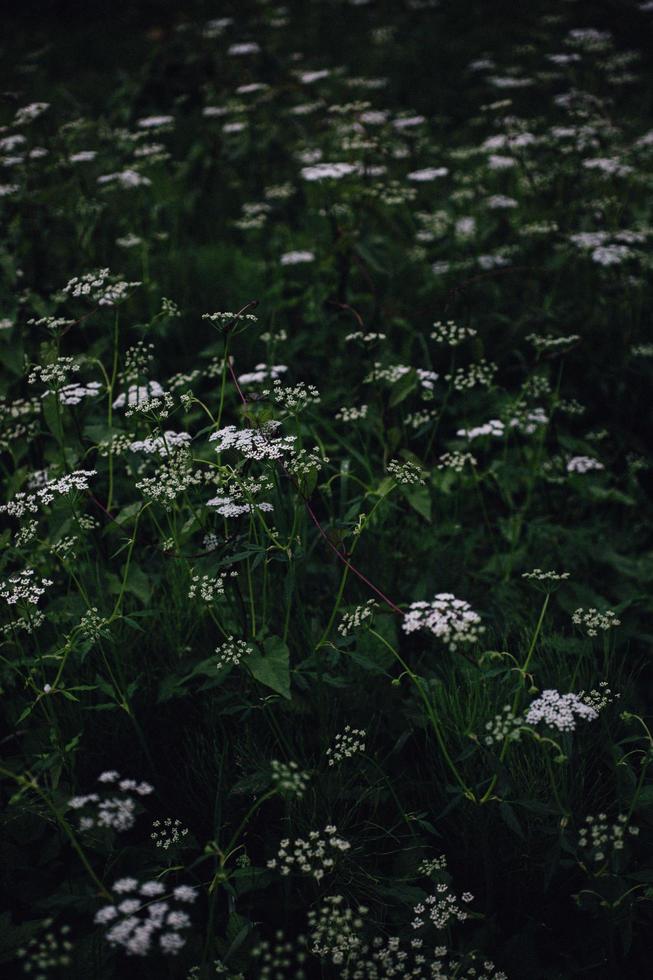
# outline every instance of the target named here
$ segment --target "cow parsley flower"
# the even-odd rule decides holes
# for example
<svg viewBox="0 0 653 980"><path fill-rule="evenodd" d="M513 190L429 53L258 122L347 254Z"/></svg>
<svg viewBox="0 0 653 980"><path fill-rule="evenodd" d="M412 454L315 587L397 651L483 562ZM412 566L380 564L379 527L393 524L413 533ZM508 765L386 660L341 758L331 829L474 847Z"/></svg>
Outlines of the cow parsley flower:
<svg viewBox="0 0 653 980"><path fill-rule="evenodd" d="M422 601L412 602L402 624L403 631L409 634L419 630L427 630L443 641L451 652L456 652L460 647L476 643L484 631L480 617L465 600L458 599L451 593L439 593L430 602Z"/></svg>
<svg viewBox="0 0 653 980"><path fill-rule="evenodd" d="M573 693L561 694L555 689L547 689L536 699L532 702L525 716L525 722L529 725L536 725L542 723L561 732L571 732L575 730L577 718L593 722L599 715L594 708L587 704L577 695Z"/></svg>

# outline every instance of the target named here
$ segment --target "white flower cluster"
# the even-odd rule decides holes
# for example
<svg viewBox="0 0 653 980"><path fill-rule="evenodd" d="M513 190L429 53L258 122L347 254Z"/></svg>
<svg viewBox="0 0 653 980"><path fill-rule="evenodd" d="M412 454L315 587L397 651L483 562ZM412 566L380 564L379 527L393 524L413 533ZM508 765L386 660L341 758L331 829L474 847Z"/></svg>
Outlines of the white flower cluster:
<svg viewBox="0 0 653 980"><path fill-rule="evenodd" d="M427 630L443 641L450 652L456 652L461 645L465 646L476 643L484 631L479 615L471 607L467 601L458 599L451 593L439 593L430 602L422 601L412 602L402 624L403 631L409 634L419 630Z"/></svg>
<svg viewBox="0 0 653 980"><path fill-rule="evenodd" d="M67 406L80 404L85 398L92 397L97 397L102 389L102 385L98 382L90 382L86 385L68 384L59 389L58 394L60 403ZM51 394L48 390L45 394Z"/></svg>
<svg viewBox="0 0 653 980"><path fill-rule="evenodd" d="M596 816L588 815L585 820L585 825L580 829L578 843L579 847L588 851L588 855L595 863L602 863L610 857L610 851L620 851L624 850L626 833L636 837L639 833L639 828L628 824L628 816L624 814L619 814L615 823L610 825L606 813L600 813Z"/></svg>
<svg viewBox="0 0 653 980"><path fill-rule="evenodd" d="M165 394L164 390L159 382L152 380L143 385L130 385L126 393L122 393L114 400L112 408L117 409L126 407L130 409L134 408L154 398L159 398Z"/></svg>
<svg viewBox="0 0 653 980"><path fill-rule="evenodd" d="M312 263L315 259L315 255L312 251L304 250L296 250L281 254L280 263L283 266L290 266L299 264Z"/></svg>
<svg viewBox="0 0 653 980"><path fill-rule="evenodd" d="M598 716L597 711L582 700L579 695L572 693L562 694L554 689L543 690L539 697L532 702L525 716L525 722L529 725L536 725L542 723L561 732L571 732L575 730L577 718L589 721L595 720Z"/></svg>
<svg viewBox="0 0 653 980"><path fill-rule="evenodd" d="M256 977L262 980L277 980L293 977L297 980L306 980L308 975L304 969L307 960L306 943L306 937L300 934L291 940L286 939L282 930L277 930L274 936L274 941L261 940L252 948L250 955L256 962ZM242 974L238 974L238 978L244 978Z"/></svg>
<svg viewBox="0 0 653 980"><path fill-rule="evenodd" d="M468 892L462 894L460 901L450 889L448 884L444 881L440 881L436 886L435 893L428 896L424 901L415 905L413 909L414 918L411 924L414 930L424 928L428 920L438 929L445 929L453 920L464 921L470 916L460 903L467 904L473 900L473 895Z"/></svg>
<svg viewBox="0 0 653 980"><path fill-rule="evenodd" d="M368 405L364 404L358 407L343 407L335 414L335 418L340 421L349 422L356 421L363 418L366 418L368 413Z"/></svg>
<svg viewBox="0 0 653 980"><path fill-rule="evenodd" d="M565 336L557 337L553 335L540 335L532 333L525 338L533 345L538 353L553 353L570 347L581 339L580 335L573 334Z"/></svg>
<svg viewBox="0 0 653 980"><path fill-rule="evenodd" d="M297 838L292 842L288 839L281 840L277 857L266 862L269 869L278 869L282 876L287 876L294 872L310 875L317 881L321 880L327 872L331 871L335 865L338 854L348 851L351 846L346 840L338 836L335 825L327 825L323 831L311 831L307 839Z"/></svg>
<svg viewBox="0 0 653 980"><path fill-rule="evenodd" d="M53 584L51 579L35 577L35 572L31 569L25 569L20 572L13 574L7 579L0 583L0 598L4 599L9 605L14 605L20 602L24 602L36 606L40 597L44 594L45 590Z"/></svg>
<svg viewBox="0 0 653 980"><path fill-rule="evenodd" d="M365 752L366 748L366 732L362 729L353 728L349 725L346 725L342 732L336 734L333 744L327 749L326 754L329 766L332 767L357 754Z"/></svg>
<svg viewBox="0 0 653 980"><path fill-rule="evenodd" d="M193 457L188 449L182 447L177 449L174 453L164 457L164 462L151 477L144 477L135 484L136 488L146 497L161 504L167 508L171 507L178 495L184 492L191 486L198 486L206 481L206 473L201 469L193 469Z"/></svg>
<svg viewBox="0 0 653 980"><path fill-rule="evenodd" d="M450 469L457 473L461 473L467 464L473 467L477 466L477 459L471 453L454 451L442 454L439 458L438 470Z"/></svg>
<svg viewBox="0 0 653 980"><path fill-rule="evenodd" d="M370 332L356 331L346 335L344 339L346 343L353 342L357 342L364 345L369 345L386 339L386 333Z"/></svg>
<svg viewBox="0 0 653 980"><path fill-rule="evenodd" d="M126 417L130 417L137 413L154 415L159 419L167 418L174 409L174 400L172 394L164 391L161 395L151 397L139 402L132 407L127 409L125 413Z"/></svg>
<svg viewBox="0 0 653 980"><path fill-rule="evenodd" d="M153 435L143 440L137 440L129 444L129 449L133 452L139 452L147 454L157 454L164 457L180 447L185 447L190 445L191 441L191 434L184 432L178 432L168 430L158 435Z"/></svg>
<svg viewBox="0 0 653 980"><path fill-rule="evenodd" d="M364 379L364 383L380 381L386 381L391 384L394 384L407 374L411 369L409 366L401 364L383 366L381 362L374 362L373 369Z"/></svg>
<svg viewBox="0 0 653 980"><path fill-rule="evenodd" d="M76 470L57 479L46 482L32 493L28 494L19 491L9 503L0 505L0 513L5 513L12 517L21 518L27 513L36 513L39 506L46 506L52 503L56 497L66 495L74 491L86 491L91 477L98 473L94 470Z"/></svg>
<svg viewBox="0 0 653 980"><path fill-rule="evenodd" d="M342 965L361 945L361 933L364 926L364 917L370 912L366 906L359 906L356 911L345 905L343 895L332 895L324 898L320 907L316 910L310 910L308 914L309 940L311 952L322 958L327 958L335 965Z"/></svg>
<svg viewBox="0 0 653 980"><path fill-rule="evenodd" d="M230 449L234 449L248 459L262 460L266 459L275 460L283 458L284 454L291 452L294 446L295 436L277 437L272 435L281 424L276 421L270 421L263 424L257 429L244 428L239 430L235 425L228 425L213 433L210 437L210 441L217 443L216 452L220 453Z"/></svg>
<svg viewBox="0 0 653 980"><path fill-rule="evenodd" d="M62 292L74 298L88 298L100 306L110 307L127 298L131 290L143 284L139 281L128 282L117 277L111 276L108 268L102 268L78 277L74 277L67 283Z"/></svg>
<svg viewBox="0 0 653 980"><path fill-rule="evenodd" d="M263 363L258 363L255 367L253 371L239 375L237 380L240 385L245 385L261 383L269 379L275 380L288 370L287 366L283 365L272 365L268 366Z"/></svg>
<svg viewBox="0 0 653 980"><path fill-rule="evenodd" d="M328 458L321 455L318 449L311 451L303 448L297 449L293 448L285 465L287 472L296 477L304 477L319 469L330 461Z"/></svg>
<svg viewBox="0 0 653 980"><path fill-rule="evenodd" d="M604 465L594 458L585 456L574 456L568 460L566 466L567 472L582 474L592 471L604 470Z"/></svg>
<svg viewBox="0 0 653 980"><path fill-rule="evenodd" d="M221 669L229 665L237 665L241 662L242 658L253 652L253 647L249 645L246 641L230 636L221 644L216 648L215 652L218 656L218 660L216 665L217 669Z"/></svg>
<svg viewBox="0 0 653 980"><path fill-rule="evenodd" d="M534 568L532 571L523 573L521 577L526 579L533 580L540 582L559 582L567 579L571 576L569 572L564 572L560 573L552 570L544 571L539 568Z"/></svg>
<svg viewBox="0 0 653 980"><path fill-rule="evenodd" d="M622 624L613 611L609 610L602 612L597 609L592 607L587 609L580 608L576 609L572 616L572 622L576 625L581 626L587 633L587 635L593 637L598 635L599 630L605 632Z"/></svg>
<svg viewBox="0 0 653 980"><path fill-rule="evenodd" d="M446 856L442 853L440 856L430 859L423 859L418 866L418 873L430 877L437 876L438 872L446 871L447 867Z"/></svg>
<svg viewBox="0 0 653 980"><path fill-rule="evenodd" d="M450 320L445 322L438 321L433 324L433 330L429 337L439 343L444 343L451 347L457 347L466 339L477 335L477 330L470 327L458 326L454 321Z"/></svg>
<svg viewBox="0 0 653 980"><path fill-rule="evenodd" d="M301 770L296 762L292 761L285 763L275 759L271 761L271 777L273 786L281 796L302 798L310 780L310 774Z"/></svg>
<svg viewBox="0 0 653 980"><path fill-rule="evenodd" d="M584 702L596 711L599 712L609 705L619 699L621 695L618 692L614 693L610 688L607 681L600 681L598 687L588 691L580 691L579 696Z"/></svg>
<svg viewBox="0 0 653 980"><path fill-rule="evenodd" d="M153 792L153 787L144 781L139 783L132 779L121 779L117 771L104 771L98 778L98 783L110 785L109 795L101 795L97 792L85 795L72 797L68 802L69 809L77 810L86 810L79 820L79 829L83 831L96 827L110 828L120 832L131 829L135 823L137 806L137 801L134 796L143 797Z"/></svg>
<svg viewBox="0 0 653 980"><path fill-rule="evenodd" d="M105 933L105 938L110 945L122 947L128 955L144 956L153 951L153 943L158 935L158 950L165 954L176 955L185 944L185 938L179 933L190 926L190 918L183 906L196 901L197 893L194 888L184 885L174 887L170 895L165 896L166 889L162 882L152 880L139 883L136 878L126 877L115 881L112 890L117 896L113 903L104 906L97 911L94 918L96 924L109 927Z"/></svg>
<svg viewBox="0 0 653 980"><path fill-rule="evenodd" d="M191 599L199 598L208 604L212 602L218 596L224 595L225 591L225 584L227 577L235 578L238 574L237 571L233 570L229 572L226 571L213 576L206 574L193 573L191 577L191 582L189 587L188 598Z"/></svg>
<svg viewBox="0 0 653 980"><path fill-rule="evenodd" d="M23 972L35 976L36 980L45 979L51 969L56 971L58 967L70 967L72 963L72 958L70 954L73 949L73 944L68 937L72 928L68 925L62 925L58 930L52 927L53 919L49 918L43 921L42 926L45 932L30 939L27 944L16 949L15 956L22 962Z"/></svg>
<svg viewBox="0 0 653 980"><path fill-rule="evenodd" d="M273 402L293 413L299 413L307 404L317 404L320 400L319 390L312 384L306 385L303 381L293 386L284 386L280 379L276 378L273 382L273 388L263 391L262 395L270 397Z"/></svg>
<svg viewBox="0 0 653 980"><path fill-rule="evenodd" d="M458 391L468 390L478 386L489 388L492 384L497 369L497 365L483 358L477 362L473 363L466 368L460 367L452 374L445 375L445 380L449 381L454 389Z"/></svg>
<svg viewBox="0 0 653 980"><path fill-rule="evenodd" d="M167 817L163 819L155 819L152 824L152 830L150 837L155 843L155 847L166 850L182 842L189 833L189 829L184 827L179 819Z"/></svg>
<svg viewBox="0 0 653 980"><path fill-rule="evenodd" d="M138 187L151 185L151 180L146 176L131 168L127 168L123 170L102 175L97 178L98 185L116 185L125 189L133 189Z"/></svg>
<svg viewBox="0 0 653 980"><path fill-rule="evenodd" d="M35 365L28 376L28 384L34 384L40 382L57 391L65 386L71 373L74 373L80 370L80 366L73 357L61 356L51 363L40 365Z"/></svg>
<svg viewBox="0 0 653 980"><path fill-rule="evenodd" d="M456 434L460 437L466 438L470 441L482 437L490 436L497 437L503 437L505 430L505 425L501 420L495 419L490 419L487 423L468 429L459 429Z"/></svg>
<svg viewBox="0 0 653 980"><path fill-rule="evenodd" d="M348 636L356 630L367 624L371 626L371 621L373 617L376 606L375 600L368 600L365 604L355 607L352 611L344 613L341 621L337 628L338 632L343 636Z"/></svg>
<svg viewBox="0 0 653 980"><path fill-rule="evenodd" d="M486 733L483 737L483 742L488 747L498 743L503 744L506 742L518 741L521 736L521 727L524 721L523 717L516 715L510 705L505 705L501 712L495 715L494 719L485 724Z"/></svg>
<svg viewBox="0 0 653 980"><path fill-rule="evenodd" d="M426 485L425 473L419 465L411 461L400 462L397 460L393 460L388 463L387 467L388 471L400 485Z"/></svg>
<svg viewBox="0 0 653 980"><path fill-rule="evenodd" d="M202 319L207 320L215 325L224 327L233 323L245 321L250 322L258 322L257 315L246 313L218 312L202 314Z"/></svg>
<svg viewBox="0 0 653 980"><path fill-rule="evenodd" d="M303 179L310 182L317 182L332 179L340 179L346 176L359 173L361 169L360 165L346 162L339 162L331 163L323 162L301 168L300 173Z"/></svg>

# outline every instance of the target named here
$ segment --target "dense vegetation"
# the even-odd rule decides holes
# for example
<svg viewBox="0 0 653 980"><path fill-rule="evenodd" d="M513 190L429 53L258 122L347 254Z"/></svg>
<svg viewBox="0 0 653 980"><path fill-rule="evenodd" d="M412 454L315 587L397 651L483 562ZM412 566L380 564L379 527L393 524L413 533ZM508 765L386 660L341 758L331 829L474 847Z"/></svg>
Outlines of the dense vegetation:
<svg viewBox="0 0 653 980"><path fill-rule="evenodd" d="M653 894L653 734L651 730L652 556L651 363L651 3L583 5L562 0L515 6L459 0L239 2L129 5L113 13L50 4L42 20L17 8L4 33L0 116L1 626L0 674L3 694L0 961L4 977L457 978L528 980L645 976Z"/></svg>

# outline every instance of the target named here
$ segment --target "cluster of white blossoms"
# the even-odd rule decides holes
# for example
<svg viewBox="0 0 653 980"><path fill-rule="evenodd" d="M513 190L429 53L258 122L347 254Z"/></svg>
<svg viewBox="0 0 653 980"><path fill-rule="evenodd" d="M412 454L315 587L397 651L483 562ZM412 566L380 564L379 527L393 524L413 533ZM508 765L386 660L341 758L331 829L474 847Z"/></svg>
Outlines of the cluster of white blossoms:
<svg viewBox="0 0 653 980"><path fill-rule="evenodd" d="M41 365L35 365L30 372L27 379L29 384L33 384L40 382L57 391L65 386L71 374L78 372L80 369L80 364L76 362L73 357L66 356L62 356L51 362Z"/></svg>
<svg viewBox="0 0 653 980"><path fill-rule="evenodd" d="M162 397L165 393L163 388L159 382L152 380L143 385L130 385L126 392L119 394L113 403L113 409L118 409L125 408L132 409L150 401L151 399Z"/></svg>
<svg viewBox="0 0 653 980"><path fill-rule="evenodd" d="M391 384L394 384L411 371L410 365L397 364L385 366L380 362L374 362L373 368L364 379L364 383L371 383L379 381L386 381Z"/></svg>
<svg viewBox="0 0 653 980"><path fill-rule="evenodd" d="M311 909L308 914L309 946L313 954L327 959L336 966L345 962L361 945L361 935L369 909L363 905L354 910L346 905L343 895L331 895L324 898L318 909Z"/></svg>
<svg viewBox="0 0 653 980"><path fill-rule="evenodd" d="M253 647L244 640L230 636L214 650L218 656L218 660L216 664L217 669L221 669L227 666L235 666L239 664L243 658L253 652Z"/></svg>
<svg viewBox="0 0 653 980"><path fill-rule="evenodd" d="M375 600L370 599L364 604L356 607L351 611L343 613L342 619L337 629L341 636L347 636L364 626L370 625L373 617L376 606Z"/></svg>
<svg viewBox="0 0 653 980"><path fill-rule="evenodd" d="M540 335L532 333L525 338L532 343L538 353L553 353L570 347L580 340L580 335L573 334L565 336L557 337L553 335Z"/></svg>
<svg viewBox="0 0 653 980"><path fill-rule="evenodd" d="M181 932L191 925L190 917L183 907L194 902L198 895L193 887L179 884L166 896L166 886L161 882L153 880L140 883L136 878L126 877L115 881L112 890L116 896L113 902L99 909L93 918L96 924L109 927L104 934L109 945L122 947L128 955L144 956L156 950L165 954L176 955L186 942Z"/></svg>
<svg viewBox="0 0 653 980"><path fill-rule="evenodd" d="M53 928L53 918L48 918L41 924L44 931L40 935L32 937L27 944L16 949L15 954L16 958L22 962L23 972L34 976L36 980L46 980L50 970L56 971L58 967L69 967L73 964L71 953L74 947L69 938L71 927L65 924L58 928Z"/></svg>
<svg viewBox="0 0 653 980"><path fill-rule="evenodd" d="M338 836L335 825L327 825L323 831L311 831L308 835L308 839L296 838L293 842L286 838L280 842L277 857L269 860L266 866L271 869L278 869L282 876L287 876L293 873L300 873L312 876L318 882L334 868L338 855L349 850L351 846L348 841Z"/></svg>
<svg viewBox="0 0 653 980"><path fill-rule="evenodd" d="M166 508L172 507L178 495L184 492L191 486L197 486L207 482L207 474L205 470L193 466L194 462L191 452L186 448L182 446L177 448L175 452L163 457L163 463L157 469L153 476L142 478L134 485L145 497L160 503Z"/></svg>
<svg viewBox="0 0 653 980"><path fill-rule="evenodd" d="M588 815L585 820L585 824L580 828L578 843L579 847L588 851L588 857L596 863L602 863L609 859L611 851L622 851L625 845L626 833L636 837L639 833L639 828L628 824L628 815L619 813L615 823L610 824L605 813L600 813L596 816Z"/></svg>
<svg viewBox="0 0 653 980"><path fill-rule="evenodd" d="M598 688L594 688L589 691L580 691L579 696L584 702L596 711L599 712L612 703L613 703L621 697L620 692L613 692L609 686L607 681L600 681Z"/></svg>
<svg viewBox="0 0 653 980"><path fill-rule="evenodd" d="M165 391L161 394L141 401L127 409L125 413L126 417L130 417L137 413L155 415L157 420L164 419L168 417L174 409L174 400L171 393Z"/></svg>
<svg viewBox="0 0 653 980"><path fill-rule="evenodd" d="M68 808L78 811L84 811L79 821L79 829L83 831L96 827L110 828L117 831L126 831L132 828L135 822L138 802L135 797L143 797L153 793L153 787L145 782L138 782L132 779L121 779L117 771L110 770L100 774L98 782L110 788L101 792L72 797L68 802Z"/></svg>
<svg viewBox="0 0 653 980"><path fill-rule="evenodd" d="M388 463L387 467L388 471L400 485L426 485L425 475L426 475L419 465L411 461L401 462L397 460L393 460Z"/></svg>
<svg viewBox="0 0 653 980"><path fill-rule="evenodd" d="M451 890L447 882L442 880L435 886L435 893L430 895L423 901L415 905L413 909L414 918L411 924L414 930L422 929L430 921L438 930L445 929L453 920L464 921L470 916L462 905L469 904L473 899L473 895L468 892L464 892L459 900Z"/></svg>
<svg viewBox="0 0 653 980"><path fill-rule="evenodd" d="M235 570L221 572L215 575L192 573L188 594L188 599L194 599L198 598L208 604L215 600L216 597L224 595L225 591L225 586L227 578L235 578L239 573Z"/></svg>
<svg viewBox="0 0 653 980"><path fill-rule="evenodd" d="M371 332L355 331L346 335L344 339L346 343L356 342L365 345L370 345L386 339L386 334L377 332Z"/></svg>
<svg viewBox="0 0 653 980"><path fill-rule="evenodd" d="M103 386L98 382L90 382L87 384L77 384L73 383L66 385L59 389L57 393L60 403L67 406L80 404L86 398L99 396ZM45 391L46 395L52 393L49 391Z"/></svg>
<svg viewBox="0 0 653 980"><path fill-rule="evenodd" d="M25 569L10 576L0 584L0 598L4 599L9 605L15 605L22 602L32 605L37 605L40 598L48 587L52 586L53 581L46 578L38 578L33 569Z"/></svg>
<svg viewBox="0 0 653 980"><path fill-rule="evenodd" d="M328 761L328 765L332 767L349 758L357 754L365 752L366 748L366 732L362 729L353 728L347 724L341 733L336 734L333 744L326 751L326 756Z"/></svg>
<svg viewBox="0 0 653 980"><path fill-rule="evenodd" d="M487 722L485 726L485 733L482 738L484 744L489 747L495 744L503 744L506 742L518 741L521 736L521 727L524 721L523 717L515 714L510 705L505 705L501 712L495 715L493 720Z"/></svg>
<svg viewBox="0 0 653 980"><path fill-rule="evenodd" d="M239 384L244 386L246 385L262 383L268 380L275 380L281 377L288 369L286 365L267 365L263 363L255 364L254 370L243 374L239 375L237 379Z"/></svg>
<svg viewBox="0 0 653 980"><path fill-rule="evenodd" d="M189 829L184 827L179 819L169 817L162 819L155 819L152 824L152 830L149 837L155 842L155 846L160 849L167 850L175 845L182 843L189 833Z"/></svg>
<svg viewBox="0 0 653 980"><path fill-rule="evenodd" d="M356 421L367 417L368 411L368 404L364 404L358 407L353 406L349 407L345 406L335 413L335 419L346 422Z"/></svg>
<svg viewBox="0 0 653 980"><path fill-rule="evenodd" d="M567 579L571 576L569 572L564 572L560 573L553 570L544 571L539 568L534 568L532 571L523 573L521 577L530 580L534 580L538 582L559 582Z"/></svg>
<svg viewBox="0 0 653 980"><path fill-rule="evenodd" d="M438 321L433 324L433 330L430 335L431 339L439 343L444 343L451 347L456 347L463 343L466 339L477 335L476 329L457 325L454 321L450 320L445 322Z"/></svg>
<svg viewBox="0 0 653 980"><path fill-rule="evenodd" d="M462 391L471 389L477 386L489 388L492 384L497 368L496 364L487 361L483 357L480 361L473 363L466 368L462 367L458 368L454 373L445 375L445 380L451 383L452 387L458 391Z"/></svg>
<svg viewBox="0 0 653 980"><path fill-rule="evenodd" d="M332 163L322 162L301 168L300 174L303 179L309 182L316 182L327 180L339 179L354 174L360 173L361 169L359 164L344 162L336 162Z"/></svg>
<svg viewBox="0 0 653 980"><path fill-rule="evenodd" d="M75 491L81 492L89 490L89 479L97 474L96 470L76 470L59 478L45 482L31 493L18 492L14 498L6 504L0 505L0 512L16 518L21 518L27 513L37 513L40 506L47 506L53 502L56 497L63 496Z"/></svg>
<svg viewBox="0 0 653 980"><path fill-rule="evenodd" d="M315 255L312 251L306 250L296 250L281 254L280 263L283 266L293 266L293 265L310 263L315 260Z"/></svg>
<svg viewBox="0 0 653 980"><path fill-rule="evenodd" d="M468 429L462 428L456 431L457 436L465 438L470 441L478 438L487 436L500 437L504 435L505 429L505 425L501 420L495 419L490 419L487 423Z"/></svg>
<svg viewBox="0 0 653 980"><path fill-rule="evenodd" d="M304 969L307 960L306 937L301 934L292 938L292 940L286 939L283 930L277 930L274 935L274 941L260 940L251 950L250 955L256 963L256 977L262 980L284 980L292 978L296 980L307 980L308 975ZM244 980L244 974L236 974L233 980ZM226 972L226 966L215 971L219 974ZM193 977L200 975L198 971Z"/></svg>
<svg viewBox="0 0 653 980"><path fill-rule="evenodd" d="M571 732L575 730L577 718L589 721L598 719L598 712L578 695L574 693L561 694L556 689L547 689L530 704L525 716L525 723L533 726L542 723L561 732Z"/></svg>
<svg viewBox="0 0 653 980"><path fill-rule="evenodd" d="M604 465L594 458L580 455L572 457L568 460L566 466L567 472L582 474L592 471L604 470Z"/></svg>
<svg viewBox="0 0 653 980"><path fill-rule="evenodd" d="M128 282L118 277L111 275L109 268L102 268L82 276L74 277L67 283L62 292L74 298L87 298L101 306L111 307L127 298L132 290L143 284L139 281Z"/></svg>
<svg viewBox="0 0 653 980"><path fill-rule="evenodd" d="M613 611L609 610L602 612L595 608L587 608L589 609L577 608L572 616L572 622L576 625L581 626L587 633L587 635L593 637L598 635L599 631L605 632L622 624Z"/></svg>
<svg viewBox="0 0 653 980"><path fill-rule="evenodd" d="M153 434L146 439L130 442L129 447L131 451L136 453L155 454L165 457L180 447L185 447L190 445L192 438L190 434L185 432L176 432L171 430L167 430L159 434Z"/></svg>
<svg viewBox="0 0 653 980"><path fill-rule="evenodd" d="M97 178L98 185L116 185L124 189L132 189L143 186L151 186L151 179L130 167L123 170L102 175Z"/></svg>
<svg viewBox="0 0 653 980"><path fill-rule="evenodd" d="M439 458L438 469L443 470L449 469L457 473L462 472L466 465L475 467L478 461L471 453L456 451L443 453Z"/></svg>
<svg viewBox="0 0 653 980"><path fill-rule="evenodd" d="M466 646L476 643L484 631L480 617L465 600L458 599L451 593L439 593L430 601L412 602L402 624L403 631L409 634L419 630L427 630L444 642L450 652L456 652L460 646Z"/></svg>
<svg viewBox="0 0 653 980"><path fill-rule="evenodd" d="M201 315L203 320L207 320L217 326L224 327L242 322L258 322L258 316L248 313L218 312L214 312Z"/></svg>
<svg viewBox="0 0 653 980"><path fill-rule="evenodd" d="M265 390L262 394L268 397L276 404L293 413L299 413L307 404L317 404L320 400L319 390L313 385L300 382L293 386L284 386L281 380L277 378L273 382L273 388Z"/></svg>
<svg viewBox="0 0 653 980"><path fill-rule="evenodd" d="M302 798L308 786L310 779L309 773L300 769L297 763L293 761L286 763L275 759L271 761L271 778L274 788L281 796Z"/></svg>
<svg viewBox="0 0 653 980"><path fill-rule="evenodd" d="M239 429L234 425L229 425L218 430L210 435L210 441L217 443L216 452L220 453L232 449L240 453L246 458L256 460L279 460L294 449L295 436L277 437L273 435L281 423L273 420L262 424L260 428L255 429L247 428Z"/></svg>

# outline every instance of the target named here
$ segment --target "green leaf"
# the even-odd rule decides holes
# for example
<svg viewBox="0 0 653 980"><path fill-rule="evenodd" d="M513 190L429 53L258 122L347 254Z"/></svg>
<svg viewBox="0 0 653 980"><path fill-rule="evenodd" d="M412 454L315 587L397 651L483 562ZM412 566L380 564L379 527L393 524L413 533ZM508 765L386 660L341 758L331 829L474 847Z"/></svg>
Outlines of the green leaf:
<svg viewBox="0 0 653 980"><path fill-rule="evenodd" d="M43 413L46 424L60 444L64 439L64 432L59 411L57 407L57 396L52 393L45 396L42 400Z"/></svg>
<svg viewBox="0 0 653 980"><path fill-rule="evenodd" d="M408 502L413 509L428 522L430 523L431 519L431 495L428 487L424 486L417 486L415 487L402 487L402 492Z"/></svg>
<svg viewBox="0 0 653 980"><path fill-rule="evenodd" d="M290 686L289 649L280 637L270 636L264 642L263 649L256 650L246 658L245 662L254 678L286 699L290 700Z"/></svg>

